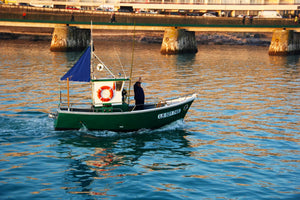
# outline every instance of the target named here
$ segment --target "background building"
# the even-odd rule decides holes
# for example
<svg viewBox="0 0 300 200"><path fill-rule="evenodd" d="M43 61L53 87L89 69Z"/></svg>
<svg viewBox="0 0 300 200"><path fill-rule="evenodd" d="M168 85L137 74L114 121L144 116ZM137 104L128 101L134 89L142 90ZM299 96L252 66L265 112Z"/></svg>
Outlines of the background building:
<svg viewBox="0 0 300 200"><path fill-rule="evenodd" d="M201 15L207 12L214 12L219 16L257 15L259 11L264 11L269 10L276 11L283 16L296 15L300 14L300 0L1 0L6 3L11 4L27 3L36 6L45 6L57 8L79 9L90 10L94 10L96 9L106 11L112 11L112 9L104 9L113 7L115 11L126 12L162 13L175 14L188 14Z"/></svg>

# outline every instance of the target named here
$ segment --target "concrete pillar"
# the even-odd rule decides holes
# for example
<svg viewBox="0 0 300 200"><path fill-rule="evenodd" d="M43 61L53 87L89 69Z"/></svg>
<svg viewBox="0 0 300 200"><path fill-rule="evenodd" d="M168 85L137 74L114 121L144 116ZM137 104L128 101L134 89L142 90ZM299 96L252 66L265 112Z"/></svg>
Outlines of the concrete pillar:
<svg viewBox="0 0 300 200"><path fill-rule="evenodd" d="M64 25L65 26L57 26L55 27L52 35L52 39L50 49L52 51L81 51L85 49L90 43L90 29L80 29L76 27Z"/></svg>
<svg viewBox="0 0 300 200"><path fill-rule="evenodd" d="M273 33L272 40L269 49L269 55L286 55L298 53L300 52L300 33L296 32L295 32L292 30L288 30L282 29L284 30L275 30Z"/></svg>
<svg viewBox="0 0 300 200"><path fill-rule="evenodd" d="M169 54L188 53L197 53L197 45L195 37L195 32L188 31L184 29L171 28L167 28L164 33L164 36L163 41L161 47L161 53L164 54Z"/></svg>

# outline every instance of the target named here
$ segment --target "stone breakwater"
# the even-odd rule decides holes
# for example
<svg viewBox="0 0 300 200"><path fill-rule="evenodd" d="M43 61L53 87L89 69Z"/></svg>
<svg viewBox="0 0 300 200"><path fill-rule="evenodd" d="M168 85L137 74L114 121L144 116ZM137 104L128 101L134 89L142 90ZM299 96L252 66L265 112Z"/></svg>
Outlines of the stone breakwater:
<svg viewBox="0 0 300 200"><path fill-rule="evenodd" d="M195 35L197 44L210 45L248 45L265 46L269 46L271 42L272 37L272 33L242 33L220 32L196 32ZM134 37L136 41L148 43L162 43L164 35L164 32L150 32L144 31L146 32L136 32ZM124 41L133 39L133 33L131 32L116 33L108 32L95 32L95 38L101 40Z"/></svg>
<svg viewBox="0 0 300 200"><path fill-rule="evenodd" d="M257 33L225 33L220 32L216 33L199 33L196 35L196 39L198 44L203 44L224 45L248 45L265 46L269 46L272 38L272 33L263 33L265 34Z"/></svg>
<svg viewBox="0 0 300 200"><path fill-rule="evenodd" d="M196 40L197 44L210 45L249 45L266 46L270 45L272 37L272 33L246 33L212 32L196 32ZM94 38L97 40L125 41L132 40L134 35L135 40L139 42L152 43L162 43L164 35L164 32L159 32L139 31L134 34L130 31L124 31L121 33L118 31L114 32L104 31L95 31L94 34Z"/></svg>
<svg viewBox="0 0 300 200"><path fill-rule="evenodd" d="M266 46L270 45L272 37L272 33L242 33L220 32L196 32L195 35L197 44L210 45L249 45ZM95 40L125 41L132 40L134 35L135 40L139 42L152 43L162 43L163 39L164 33L163 31L136 31L134 34L132 31L98 30L93 30L93 36ZM47 40L51 41L53 29L42 30L38 31L32 31L32 29L19 28L14 31L11 27L9 30L5 29L0 30L0 40L15 39L22 39L35 41L42 40Z"/></svg>

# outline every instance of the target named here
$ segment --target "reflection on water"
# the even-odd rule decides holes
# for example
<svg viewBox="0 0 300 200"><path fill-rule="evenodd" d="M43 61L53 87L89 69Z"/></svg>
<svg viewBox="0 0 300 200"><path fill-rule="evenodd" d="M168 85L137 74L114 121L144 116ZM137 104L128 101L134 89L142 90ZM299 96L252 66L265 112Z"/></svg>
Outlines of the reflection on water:
<svg viewBox="0 0 300 200"><path fill-rule="evenodd" d="M270 61L271 65L286 66L296 66L299 62L300 55L295 55L291 56L269 56Z"/></svg>
<svg viewBox="0 0 300 200"><path fill-rule="evenodd" d="M47 118L47 114L55 109L59 100L59 90L65 94L66 84L58 80L73 64L81 53L73 53L49 52L49 42L7 41L0 46L0 107L1 138L0 143L0 196L5 199L18 198L36 198L89 199L93 198L122 199L195 199L203 198L212 199L222 198L227 199L273 199L277 198L292 199L299 197L299 132L300 128L299 103L299 56L278 57L268 55L267 47L237 46L198 46L199 52L195 55L160 55L160 45L136 43L134 55L133 81L142 75L144 80L143 85L147 98L168 98L194 92L200 94L188 113L184 123L180 122L156 131L146 130L123 134L82 130L57 132L53 130L53 121ZM130 71L132 51L132 42L111 42L95 41L96 54L117 74L122 71L120 65L124 66L127 76ZM89 101L90 97L89 84L71 83L71 99Z"/></svg>
<svg viewBox="0 0 300 200"><path fill-rule="evenodd" d="M129 184L124 181L124 177L133 177L144 176L154 171L169 170L167 171L183 169L187 166L184 161L170 161L167 163L162 160L169 156L173 157L182 156L186 156L186 152L181 149L188 147L188 142L185 138L187 134L185 131L179 131L175 133L171 130L162 132L157 130L151 134L136 134L125 136L116 135L111 137L96 137L90 134L83 133L80 136L71 138L67 137L61 137L59 146L63 146L67 145L71 147L76 147L76 149L83 149L90 148L89 152L85 150L78 152L70 150L67 155L72 158L68 171L64 172L68 183L65 189L68 193L75 194L81 194L98 195L108 197L118 195L111 195L111 191L114 191L114 185ZM164 153L157 156L156 160L151 160L152 155L158 150ZM99 185L100 181L104 182L111 179L115 180L108 185L103 184ZM95 184L98 190L93 192L92 188L95 188ZM128 170L128 168L137 168L134 170ZM72 183L78 183L75 187Z"/></svg>

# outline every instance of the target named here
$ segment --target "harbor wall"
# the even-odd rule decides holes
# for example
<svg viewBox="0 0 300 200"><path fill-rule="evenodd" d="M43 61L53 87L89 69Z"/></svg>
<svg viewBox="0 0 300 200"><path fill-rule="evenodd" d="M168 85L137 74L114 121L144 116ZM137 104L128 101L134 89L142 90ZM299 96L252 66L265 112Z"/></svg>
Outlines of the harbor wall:
<svg viewBox="0 0 300 200"><path fill-rule="evenodd" d="M284 29L280 30L275 30L273 33L273 35L269 49L269 55L285 55L296 54L300 53L300 33L292 30L287 30Z"/></svg>
<svg viewBox="0 0 300 200"><path fill-rule="evenodd" d="M72 26L72 27L66 25L66 26L60 25L62 26L57 26L54 28L50 49L52 51L81 51L85 49L90 43L90 33L91 35L90 29L80 29L76 27Z"/></svg>
<svg viewBox="0 0 300 200"><path fill-rule="evenodd" d="M5 20L5 19L16 20L35 20L39 21L68 22L71 24L73 22L89 22L93 21L93 23L106 23L110 22L111 12L92 11L80 10L57 9L47 8L23 7L2 5L0 11L0 19ZM212 17L190 16L159 14L126 13L116 12L116 22L119 23L154 24L183 25L243 25L242 18L232 17ZM252 24L249 19L246 19L245 26L259 25L268 26L283 26L294 25L294 19L282 18L278 19L274 18L254 18ZM23 15L25 12L25 16Z"/></svg>
<svg viewBox="0 0 300 200"><path fill-rule="evenodd" d="M197 44L195 36L195 32L191 31L188 31L184 29L179 29L175 27L171 27L173 28L167 28L164 33L164 37L162 43L160 52L163 54L169 54L188 53L197 53Z"/></svg>

